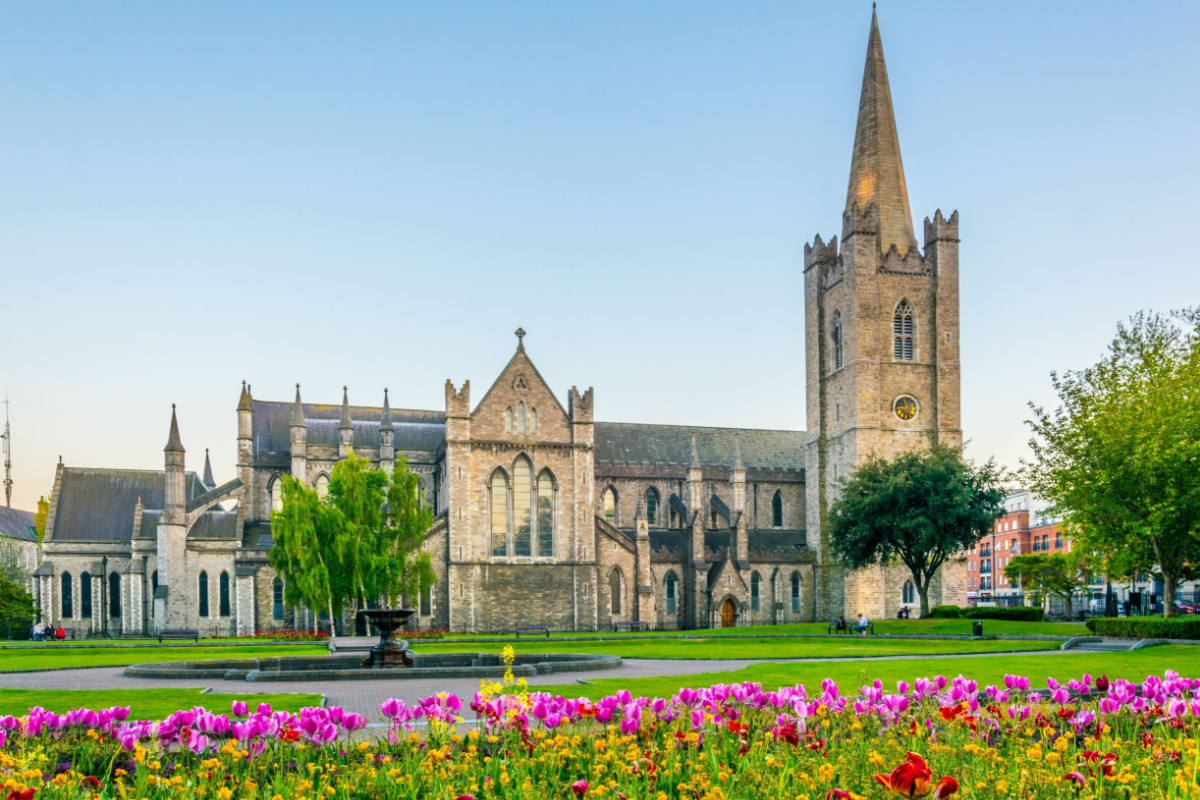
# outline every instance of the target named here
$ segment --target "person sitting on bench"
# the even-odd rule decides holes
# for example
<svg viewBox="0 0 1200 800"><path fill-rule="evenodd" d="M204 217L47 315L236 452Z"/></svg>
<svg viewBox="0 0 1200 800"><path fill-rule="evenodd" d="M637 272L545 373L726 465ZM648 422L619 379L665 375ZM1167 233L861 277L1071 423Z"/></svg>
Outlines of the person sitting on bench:
<svg viewBox="0 0 1200 800"><path fill-rule="evenodd" d="M836 619L835 632L839 633L847 630L847 625L844 617L840 616Z"/></svg>
<svg viewBox="0 0 1200 800"><path fill-rule="evenodd" d="M898 613L898 619L910 619L910 612L909 607L905 606L901 607Z"/></svg>
<svg viewBox="0 0 1200 800"><path fill-rule="evenodd" d="M856 631L860 632L865 636L870 623L864 615L860 613L858 616L858 622L855 628Z"/></svg>

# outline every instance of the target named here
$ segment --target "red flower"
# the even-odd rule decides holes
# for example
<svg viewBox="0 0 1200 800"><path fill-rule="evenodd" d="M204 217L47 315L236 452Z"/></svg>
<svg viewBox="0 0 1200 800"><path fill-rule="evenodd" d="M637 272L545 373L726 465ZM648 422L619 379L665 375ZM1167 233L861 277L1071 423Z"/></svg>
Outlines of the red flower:
<svg viewBox="0 0 1200 800"><path fill-rule="evenodd" d="M291 742L299 741L300 737L300 731L293 729L286 729L282 735L283 741L291 743Z"/></svg>
<svg viewBox="0 0 1200 800"><path fill-rule="evenodd" d="M99 780L95 777L91 776L86 776L81 781L81 786L85 786L99 789L101 785Z"/></svg>
<svg viewBox="0 0 1200 800"><path fill-rule="evenodd" d="M800 740L799 733L795 725L790 724L778 727L774 730L775 737L794 746L798 745Z"/></svg>
<svg viewBox="0 0 1200 800"><path fill-rule="evenodd" d="M7 800L32 800L37 790L33 787L29 787L22 791L12 790L8 793Z"/></svg>
<svg viewBox="0 0 1200 800"><path fill-rule="evenodd" d="M466 794L462 794L453 799L456 800L476 800L475 795Z"/></svg>
<svg viewBox="0 0 1200 800"><path fill-rule="evenodd" d="M839 789L829 789L826 794L826 800L850 800L851 795L847 790Z"/></svg>
<svg viewBox="0 0 1200 800"><path fill-rule="evenodd" d="M1105 673L1096 682L1096 688L1100 693L1107 692L1110 682Z"/></svg>
<svg viewBox="0 0 1200 800"><path fill-rule="evenodd" d="M580 780L573 783L571 786L573 793L578 797L582 796L589 790L589 783L585 780Z"/></svg>
<svg viewBox="0 0 1200 800"><path fill-rule="evenodd" d="M956 793L959 787L956 780L948 776L931 785L932 773L925 761L919 754L909 752L905 762L898 766L888 775L876 774L873 779L895 795L906 798L921 798L933 793L935 800L942 800Z"/></svg>
<svg viewBox="0 0 1200 800"><path fill-rule="evenodd" d="M1086 783L1086 777L1079 772L1069 772L1064 776L1064 780L1074 781L1078 787L1083 787Z"/></svg>

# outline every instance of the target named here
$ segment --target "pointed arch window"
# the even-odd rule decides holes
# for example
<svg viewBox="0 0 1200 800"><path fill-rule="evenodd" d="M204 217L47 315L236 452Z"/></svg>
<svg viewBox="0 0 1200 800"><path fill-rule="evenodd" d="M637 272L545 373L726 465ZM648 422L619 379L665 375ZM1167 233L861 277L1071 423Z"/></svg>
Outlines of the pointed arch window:
<svg viewBox="0 0 1200 800"><path fill-rule="evenodd" d="M555 486L552 474L548 471L543 471L538 478L537 487L537 555L541 557L553 557L554 553L555 492Z"/></svg>
<svg viewBox="0 0 1200 800"><path fill-rule="evenodd" d="M231 616L230 578L227 571L222 571L219 577L219 613L221 617L227 618Z"/></svg>
<svg viewBox="0 0 1200 800"><path fill-rule="evenodd" d="M68 571L61 574L61 617L65 619L73 618L73 591L72 576Z"/></svg>
<svg viewBox="0 0 1200 800"><path fill-rule="evenodd" d="M905 580L902 586L902 604L914 604L916 601L916 593L915 586L912 580Z"/></svg>
<svg viewBox="0 0 1200 800"><path fill-rule="evenodd" d="M90 572L83 572L80 577L81 597L81 615L83 619L89 619L93 616L92 599L92 577Z"/></svg>
<svg viewBox="0 0 1200 800"><path fill-rule="evenodd" d="M269 489L269 495L271 506L271 512L277 512L282 511L283 507L283 487L282 476L276 475L272 480Z"/></svg>
<svg viewBox="0 0 1200 800"><path fill-rule="evenodd" d="M314 486L316 492L319 498L324 499L328 493L328 488L330 480L328 475L321 473L316 479Z"/></svg>
<svg viewBox="0 0 1200 800"><path fill-rule="evenodd" d="M831 329L832 359L832 367L834 371L843 368L843 332L840 311L834 311Z"/></svg>
<svg viewBox="0 0 1200 800"><path fill-rule="evenodd" d="M781 491L777 490L772 499L772 518L773 526L777 528L783 527L784 523L784 515L783 500Z"/></svg>
<svg viewBox="0 0 1200 800"><path fill-rule="evenodd" d="M505 410L505 431L509 433L513 432L514 426L514 420L513 409L510 407Z"/></svg>
<svg viewBox="0 0 1200 800"><path fill-rule="evenodd" d="M529 427L529 432L536 434L538 430L538 416L536 408L530 408Z"/></svg>
<svg viewBox="0 0 1200 800"><path fill-rule="evenodd" d="M657 515L660 499L659 494L655 488L651 487L647 492L646 499L646 514L648 525L652 526L657 525Z"/></svg>
<svg viewBox="0 0 1200 800"><path fill-rule="evenodd" d="M611 613L617 615L622 613L622 574L619 568L614 567L610 573L609 578L609 586L611 605Z"/></svg>
<svg viewBox="0 0 1200 800"><path fill-rule="evenodd" d="M520 433L527 433L527 412L525 402L520 402L518 408L518 429Z"/></svg>
<svg viewBox="0 0 1200 800"><path fill-rule="evenodd" d="M272 584L272 595L273 599L272 616L275 621L282 621L284 618L284 583L281 578L275 577Z"/></svg>
<svg viewBox="0 0 1200 800"><path fill-rule="evenodd" d="M493 556L504 556L508 555L507 541L509 512L508 507L508 480L506 475L502 470L498 470L492 475L490 496L491 507L490 511L492 548Z"/></svg>
<svg viewBox="0 0 1200 800"><path fill-rule="evenodd" d="M151 582L152 598L158 587L158 570L153 570L151 577Z"/></svg>
<svg viewBox="0 0 1200 800"><path fill-rule="evenodd" d="M532 466L526 456L519 456L513 467L513 490L514 540L513 555L518 556L532 556L532 507L533 503ZM523 416L524 407L520 409Z"/></svg>
<svg viewBox="0 0 1200 800"><path fill-rule="evenodd" d="M606 489L602 496L602 505L604 517L606 521L613 525L617 525L617 498L614 489L610 487Z"/></svg>
<svg viewBox="0 0 1200 800"><path fill-rule="evenodd" d="M751 610L758 613L761 609L761 578L758 572L753 572L751 576Z"/></svg>
<svg viewBox="0 0 1200 800"><path fill-rule="evenodd" d="M797 572L793 572L791 576L791 606L792 612L797 613L801 611L801 575Z"/></svg>
<svg viewBox="0 0 1200 800"><path fill-rule="evenodd" d="M665 581L666 605L666 612L672 614L677 613L677 580L675 574L673 572L666 574Z"/></svg>
<svg viewBox="0 0 1200 800"><path fill-rule="evenodd" d="M120 618L122 609L121 602L121 579L119 573L114 572L109 574L108 578L109 608L109 618Z"/></svg>
<svg viewBox="0 0 1200 800"><path fill-rule="evenodd" d="M893 321L894 335L894 361L915 361L915 313L910 303L905 299L900 302L895 309Z"/></svg>
<svg viewBox="0 0 1200 800"><path fill-rule="evenodd" d="M200 571L198 578L198 615L206 619L209 615L209 585L207 571Z"/></svg>

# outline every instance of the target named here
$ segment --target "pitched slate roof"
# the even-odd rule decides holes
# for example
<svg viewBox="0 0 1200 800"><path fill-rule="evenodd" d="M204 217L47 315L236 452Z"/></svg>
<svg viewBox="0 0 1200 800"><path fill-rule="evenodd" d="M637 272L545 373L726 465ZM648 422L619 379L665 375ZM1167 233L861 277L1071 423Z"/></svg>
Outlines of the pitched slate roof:
<svg viewBox="0 0 1200 800"><path fill-rule="evenodd" d="M693 436L696 441L698 455L702 465L731 468L734 461L735 442L740 445L741 457L747 469L800 470L804 469L804 451L806 436L805 431L790 431L625 423L596 422L595 426L596 462L635 464L644 462L683 465L689 463Z"/></svg>
<svg viewBox="0 0 1200 800"><path fill-rule="evenodd" d="M33 518L34 513L6 507L0 507L0 536L4 536L22 541L35 542L36 538Z"/></svg>
<svg viewBox="0 0 1200 800"><path fill-rule="evenodd" d="M188 532L188 538L222 540L236 540L236 527L237 511L211 511L201 515L196 522Z"/></svg>
<svg viewBox="0 0 1200 800"><path fill-rule="evenodd" d="M63 469L54 515L52 537L53 541L126 541L131 539L135 505L140 498L145 509L161 509L165 503L164 471L76 468ZM206 487L195 473L189 471L185 476L185 493L188 500L206 491Z"/></svg>
<svg viewBox="0 0 1200 800"><path fill-rule="evenodd" d="M439 411L388 409L394 433L393 439L396 450L436 451L445 441L445 413ZM290 431L293 402L253 401L252 432L255 452L290 452ZM302 406L307 427L306 440L308 444L335 446L339 443L338 428L343 406L304 403ZM383 413L382 407L349 406L354 433L353 442L354 447L380 447L379 429Z"/></svg>

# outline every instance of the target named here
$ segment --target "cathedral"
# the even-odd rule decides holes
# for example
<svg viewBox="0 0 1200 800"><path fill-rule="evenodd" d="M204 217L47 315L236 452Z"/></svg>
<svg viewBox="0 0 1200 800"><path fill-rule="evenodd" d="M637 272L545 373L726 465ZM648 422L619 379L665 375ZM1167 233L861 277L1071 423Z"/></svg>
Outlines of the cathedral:
<svg viewBox="0 0 1200 800"><path fill-rule="evenodd" d="M310 611L285 606L283 581L270 568L271 518L282 502L281 477L289 473L324 494L334 465L354 451L387 471L403 456L436 515L424 543L438 578L430 591L409 600L420 627L499 632L530 624L558 630L687 629L825 620L840 615L892 616L918 600L902 565L847 571L831 560L824 520L842 479L870 456L891 456L938 441L961 448L958 334L958 218L937 213L924 223L924 249L915 238L878 23L872 16L841 238L817 239L804 250L807 432L597 422L593 389L556 394L538 370L518 329L515 351L482 396L472 400L470 382L446 383L444 409L394 409L384 388L379 405L353 405L344 386L340 405L304 402L299 385L292 400L258 400L244 383L237 404L237 476L217 485L206 457L201 473L189 471L178 419L172 409L162 471L57 467L35 595L45 619L84 635L138 635L158 629L197 629L206 637L319 624ZM946 564L932 589L931 603L967 601L964 562Z"/></svg>

